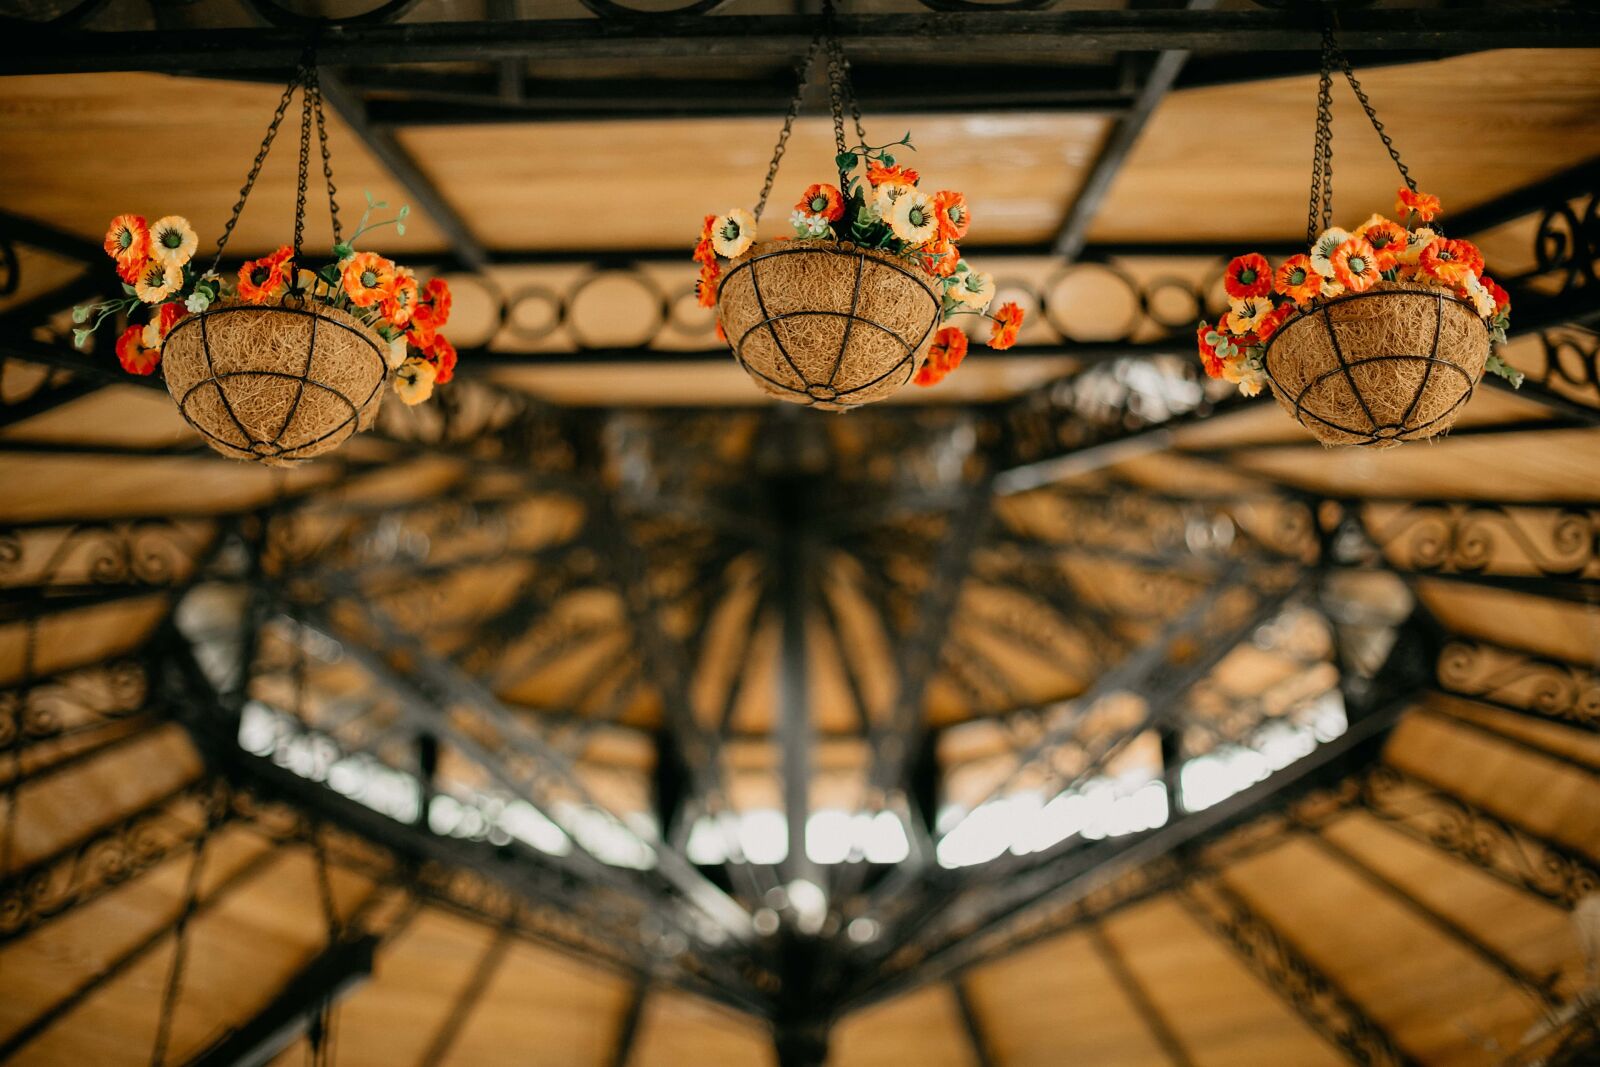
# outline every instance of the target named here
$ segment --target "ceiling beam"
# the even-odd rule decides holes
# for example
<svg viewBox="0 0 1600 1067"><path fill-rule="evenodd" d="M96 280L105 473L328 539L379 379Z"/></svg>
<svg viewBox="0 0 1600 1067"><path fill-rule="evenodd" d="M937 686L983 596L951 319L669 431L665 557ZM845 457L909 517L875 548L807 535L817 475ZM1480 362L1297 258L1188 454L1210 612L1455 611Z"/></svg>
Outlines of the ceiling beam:
<svg viewBox="0 0 1600 1067"><path fill-rule="evenodd" d="M252 1018L224 1035L208 1048L187 1061L186 1067L264 1067L308 1029L312 1019L329 1004L338 1002L371 976L379 937L369 934L330 945L290 978L277 995Z"/></svg>
<svg viewBox="0 0 1600 1067"><path fill-rule="evenodd" d="M1319 20L1295 9L1206 11L1135 9L1043 12L1003 11L841 15L835 25L852 58L930 59L956 47L972 57L1046 61L1091 52L1191 50L1241 53L1318 50L1321 44ZM738 16L664 15L637 19L550 19L416 22L328 27L321 34L317 56L324 65L479 62L518 58L534 60L706 60L802 56L821 23L810 15ZM89 32L10 23L7 72L22 74L131 70L169 72L288 69L300 60L306 41L305 29L220 29ZM1351 50L1470 50L1490 39L1507 48L1589 48L1600 46L1600 11L1519 2L1471 8L1351 9L1340 12L1341 44Z"/></svg>

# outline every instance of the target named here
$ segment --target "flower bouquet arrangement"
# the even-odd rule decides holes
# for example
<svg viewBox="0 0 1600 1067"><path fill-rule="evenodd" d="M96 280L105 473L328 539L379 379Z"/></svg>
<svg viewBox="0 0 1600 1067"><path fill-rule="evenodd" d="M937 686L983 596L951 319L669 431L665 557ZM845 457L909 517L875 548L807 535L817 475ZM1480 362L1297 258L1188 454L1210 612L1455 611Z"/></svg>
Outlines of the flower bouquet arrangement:
<svg viewBox="0 0 1600 1067"><path fill-rule="evenodd" d="M408 208L402 206L395 219L368 223L374 211L388 206L367 196L368 206L354 235L334 246L334 261L309 270L295 262L289 245L241 265L236 275L222 276L215 269L200 271L193 259L199 240L187 220L173 214L148 225L142 216L127 214L113 218L104 239L105 252L114 260L125 296L74 310L75 342L81 348L104 323L127 320L114 348L123 369L137 375L151 375L162 362L163 348L175 329L190 316L228 306L317 306L342 313L382 340L385 367L393 372L393 390L409 406L428 399L434 387L451 381L457 360L456 350L439 329L448 322L452 299L447 283L436 277L420 287L413 272L375 253L355 250L355 242L367 232L391 224L403 235Z"/></svg>
<svg viewBox="0 0 1600 1067"><path fill-rule="evenodd" d="M1508 293L1484 272L1483 256L1470 241L1447 238L1430 224L1442 213L1438 197L1401 187L1393 219L1375 213L1353 230L1326 227L1306 253L1292 256L1274 269L1265 256L1253 252L1230 261L1223 282L1231 306L1214 324L1202 322L1197 329L1198 352L1208 376L1234 382L1245 395L1255 396L1268 384L1283 405L1324 443L1389 444L1446 430L1485 369L1519 385L1523 376L1491 351L1490 341L1505 341L1511 305Z"/></svg>
<svg viewBox="0 0 1600 1067"><path fill-rule="evenodd" d="M706 217L692 257L699 266L698 297L701 306L719 308L717 333L761 386L782 398L836 409L878 399L910 380L925 386L937 383L960 365L969 343L961 328L942 325L962 315L990 320L989 346L1004 350L1014 345L1024 314L1014 302L989 311L995 296L995 280L962 260L958 246L972 223L966 199L959 191L923 192L918 172L896 161L891 149L911 147L909 134L892 144L841 149L836 158L841 185L818 183L808 186L789 215L794 237L757 242L757 216L741 208Z"/></svg>

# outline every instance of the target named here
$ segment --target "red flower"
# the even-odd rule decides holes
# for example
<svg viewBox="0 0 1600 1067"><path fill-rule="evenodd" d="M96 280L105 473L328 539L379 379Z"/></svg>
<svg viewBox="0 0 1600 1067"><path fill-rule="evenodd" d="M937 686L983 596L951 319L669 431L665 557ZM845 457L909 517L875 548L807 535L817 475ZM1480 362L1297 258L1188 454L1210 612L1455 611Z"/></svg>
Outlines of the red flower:
<svg viewBox="0 0 1600 1067"><path fill-rule="evenodd" d="M1225 288L1229 297L1235 300L1266 296L1271 290L1273 277L1270 265L1264 256L1253 253L1235 258L1228 266L1224 281Z"/></svg>
<svg viewBox="0 0 1600 1067"><path fill-rule="evenodd" d="M1481 283L1490 293L1494 300L1496 315L1501 315L1510 311L1510 297L1509 292L1487 275L1482 275L1480 279Z"/></svg>
<svg viewBox="0 0 1600 1067"><path fill-rule="evenodd" d="M164 341L171 328L189 314L182 303L174 301L160 305L153 320L156 324L159 335Z"/></svg>
<svg viewBox="0 0 1600 1067"><path fill-rule="evenodd" d="M1295 306L1288 304L1277 306L1257 323L1254 333L1257 342L1264 343L1272 337L1295 312Z"/></svg>
<svg viewBox="0 0 1600 1067"><path fill-rule="evenodd" d="M407 337L414 348L425 349L432 344L437 330L441 325L434 305L422 301L415 307L407 325Z"/></svg>
<svg viewBox="0 0 1600 1067"><path fill-rule="evenodd" d="M1206 341L1207 335L1213 331L1213 327L1209 323L1201 322L1197 328L1197 347L1207 376L1213 378L1221 378L1223 374L1223 363L1218 357L1213 346Z"/></svg>
<svg viewBox="0 0 1600 1067"><path fill-rule="evenodd" d="M929 348L926 360L914 378L914 383L920 386L931 386L942 380L963 361L968 350L968 340L964 332L955 327L946 327L939 330Z"/></svg>
<svg viewBox="0 0 1600 1067"><path fill-rule="evenodd" d="M693 254L693 260L700 264L715 263L716 255L713 245L713 229L718 216L714 214L705 216L701 233Z"/></svg>
<svg viewBox="0 0 1600 1067"><path fill-rule="evenodd" d="M839 189L832 185L819 183L809 186L795 206L796 210L808 215L819 216L830 222L836 222L843 218L844 208L842 196Z"/></svg>
<svg viewBox="0 0 1600 1067"><path fill-rule="evenodd" d="M1410 214L1414 214L1423 222L1432 221L1442 210L1439 197L1419 192L1413 192L1408 188L1401 187L1397 192L1396 214L1404 218Z"/></svg>
<svg viewBox="0 0 1600 1067"><path fill-rule="evenodd" d="M116 355L123 369L130 373L143 376L151 374L161 362L161 352L159 348L147 348L143 342L144 326L138 325L130 325L119 338L115 346Z"/></svg>
<svg viewBox="0 0 1600 1067"><path fill-rule="evenodd" d="M288 246L284 246L269 255L243 264L238 273L238 297L249 303L261 304L277 298L286 290L291 271L289 263L293 250Z"/></svg>
<svg viewBox="0 0 1600 1067"><path fill-rule="evenodd" d="M441 335L436 334L428 347L422 350L427 360L435 366L437 372L435 380L436 384L447 384L453 377L453 372L457 364L458 354L453 344Z"/></svg>
<svg viewBox="0 0 1600 1067"><path fill-rule="evenodd" d="M997 350L1007 350L1015 344L1024 316L1022 309L1015 302L1008 302L1000 307L991 317L993 321L992 334L988 343L990 348Z"/></svg>
<svg viewBox="0 0 1600 1067"><path fill-rule="evenodd" d="M724 344L728 344L728 338L720 320L715 323L714 334L718 341Z"/></svg>

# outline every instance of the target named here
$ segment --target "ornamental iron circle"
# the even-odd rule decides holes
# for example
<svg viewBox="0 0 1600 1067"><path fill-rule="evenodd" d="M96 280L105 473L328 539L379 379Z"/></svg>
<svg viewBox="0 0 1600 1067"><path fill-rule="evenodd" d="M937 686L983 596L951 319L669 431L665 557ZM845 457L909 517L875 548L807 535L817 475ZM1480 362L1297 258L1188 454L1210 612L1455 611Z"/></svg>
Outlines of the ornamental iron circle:
<svg viewBox="0 0 1600 1067"><path fill-rule="evenodd" d="M1451 427L1484 372L1490 349L1488 330L1474 308L1447 289L1381 282L1372 289L1331 299L1288 320L1268 341L1263 357L1264 371L1279 404L1325 445L1359 444L1382 448L1443 433Z"/></svg>
<svg viewBox="0 0 1600 1067"><path fill-rule="evenodd" d="M718 319L738 362L762 390L785 401L830 410L841 410L884 399L915 377L942 314L937 282L922 270L895 257L844 242L818 239L760 242L736 259L718 287Z"/></svg>
<svg viewBox="0 0 1600 1067"><path fill-rule="evenodd" d="M383 343L359 320L341 310L314 303L301 307L255 305L221 300L206 311L183 319L172 328L163 346L163 370L168 389L184 417L215 451L231 458L284 467L337 448L354 433L370 428L377 415L388 371Z"/></svg>

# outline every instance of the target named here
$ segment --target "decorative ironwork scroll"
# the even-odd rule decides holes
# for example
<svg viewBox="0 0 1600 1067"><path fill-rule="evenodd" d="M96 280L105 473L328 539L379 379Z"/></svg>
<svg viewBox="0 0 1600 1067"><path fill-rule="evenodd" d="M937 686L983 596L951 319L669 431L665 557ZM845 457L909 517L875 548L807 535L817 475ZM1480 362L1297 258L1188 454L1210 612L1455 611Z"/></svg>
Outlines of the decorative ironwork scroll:
<svg viewBox="0 0 1600 1067"><path fill-rule="evenodd" d="M1510 709L1519 710L1592 731L1600 731L1600 674L1588 669L1481 642L1454 639L1441 651L1437 667L1439 685L1447 693L1478 699Z"/></svg>

